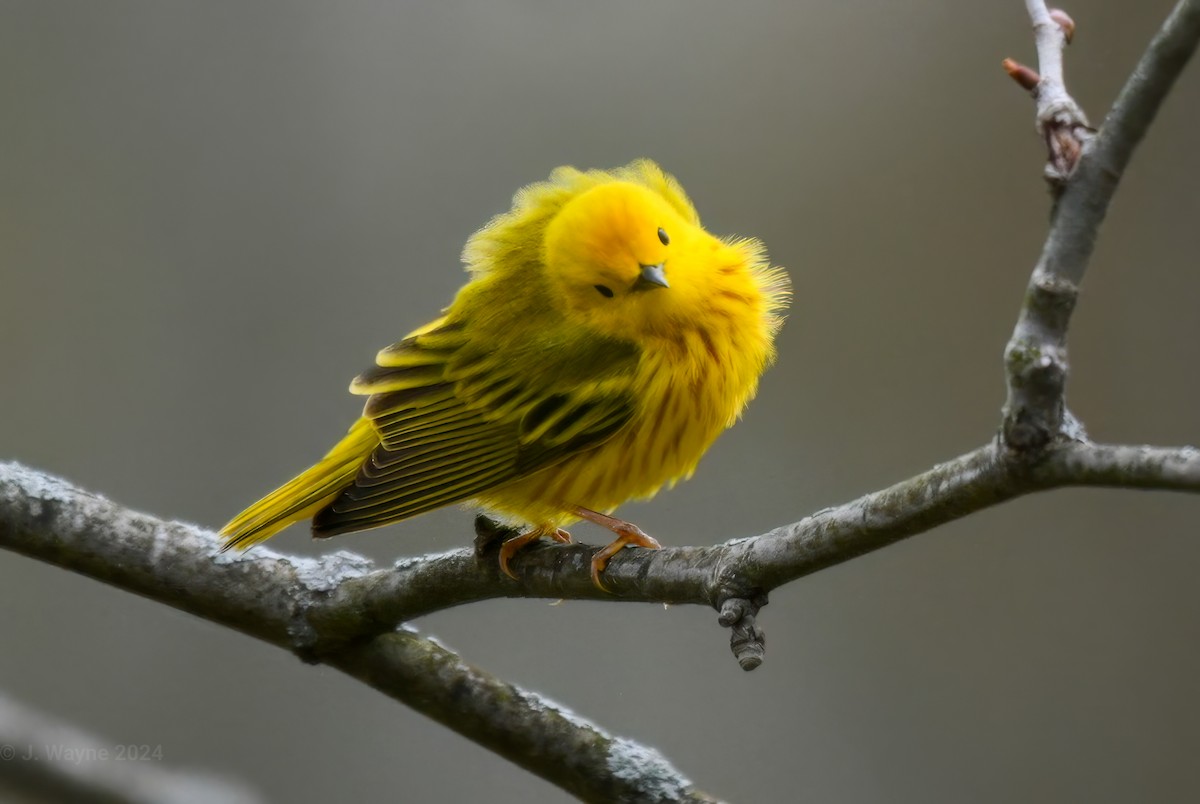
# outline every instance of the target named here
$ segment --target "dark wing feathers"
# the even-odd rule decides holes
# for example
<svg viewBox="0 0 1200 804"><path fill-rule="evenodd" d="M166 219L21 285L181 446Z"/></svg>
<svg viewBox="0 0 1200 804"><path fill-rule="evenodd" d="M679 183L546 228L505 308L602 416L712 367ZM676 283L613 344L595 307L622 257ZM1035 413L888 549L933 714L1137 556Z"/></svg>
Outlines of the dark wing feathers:
<svg viewBox="0 0 1200 804"><path fill-rule="evenodd" d="M470 347L461 327L440 322L380 352L378 364L355 380L352 391L370 394L363 414L371 419L381 441L358 471L355 481L313 519L313 535L326 536L379 526L480 495L490 489L532 473L605 441L629 421L634 411L634 398L622 382L636 362L637 348L620 341L589 342L573 349L562 343L545 344L535 360L505 361ZM514 363L534 367L535 376L515 373Z"/></svg>
<svg viewBox="0 0 1200 804"><path fill-rule="evenodd" d="M531 441L522 445L518 453L515 474L521 476L532 473L562 460L571 455L599 445L614 435L629 422L634 412L632 397L612 397L606 400L603 414L594 416L587 421L585 426L577 427L566 437Z"/></svg>

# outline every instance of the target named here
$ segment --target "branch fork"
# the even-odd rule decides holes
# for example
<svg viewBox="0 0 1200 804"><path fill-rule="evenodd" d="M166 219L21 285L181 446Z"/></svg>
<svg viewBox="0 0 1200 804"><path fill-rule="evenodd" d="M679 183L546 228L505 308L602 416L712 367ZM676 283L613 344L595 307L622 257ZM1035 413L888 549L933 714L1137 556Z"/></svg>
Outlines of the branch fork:
<svg viewBox="0 0 1200 804"><path fill-rule="evenodd" d="M1017 83L1032 94L1037 106L1036 129L1047 145L1048 155L1044 176L1054 192L1061 191L1094 133L1083 110L1065 89L1062 53L1074 36L1075 24L1068 14L1060 9L1048 9L1045 3L1038 0L1027 0L1026 5L1033 27L1039 62L1040 73L1011 59L1004 59L1003 68Z"/></svg>

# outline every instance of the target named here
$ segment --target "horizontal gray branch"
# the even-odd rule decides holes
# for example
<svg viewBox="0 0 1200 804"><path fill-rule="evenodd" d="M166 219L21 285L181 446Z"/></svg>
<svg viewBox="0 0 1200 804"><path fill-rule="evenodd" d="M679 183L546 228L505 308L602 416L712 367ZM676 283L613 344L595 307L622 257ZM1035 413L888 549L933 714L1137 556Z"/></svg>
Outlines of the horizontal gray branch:
<svg viewBox="0 0 1200 804"><path fill-rule="evenodd" d="M590 582L588 568L593 548L583 545L549 545L520 554L514 563L521 580L516 581L499 572L493 559L463 549L402 562L395 567L349 578L311 611L310 621L318 632L348 634L378 631L423 614L472 601L498 597L532 597L702 604L720 608L730 599L752 601L783 584L1020 495L1062 486L1108 486L1200 492L1200 453L1191 447L1163 448L1068 443L1056 447L1034 468L1022 464L994 445L988 445L897 484L762 535L710 547L670 547L655 551L625 550L613 559L604 577L613 594L598 591Z"/></svg>
<svg viewBox="0 0 1200 804"><path fill-rule="evenodd" d="M263 548L243 554L221 553L219 537L207 530L134 513L59 480L11 463L0 465L0 545L197 614L290 649L311 660L326 661L350 644L393 631L398 625L434 611L484 599L526 597L704 604L721 610L731 600L748 601L756 611L764 594L783 584L1020 495L1062 486L1097 486L1200 491L1200 452L1190 447L1171 448L1098 445L1072 442L1055 446L1038 465L1028 466L992 443L896 484L759 536L708 547L670 547L655 551L628 549L614 557L605 575L611 594L592 585L588 565L595 548L583 544L535 546L519 554L513 563L520 581L501 573L492 554L463 549L401 561L390 569L376 569L367 559L342 551L317 559L286 556Z"/></svg>

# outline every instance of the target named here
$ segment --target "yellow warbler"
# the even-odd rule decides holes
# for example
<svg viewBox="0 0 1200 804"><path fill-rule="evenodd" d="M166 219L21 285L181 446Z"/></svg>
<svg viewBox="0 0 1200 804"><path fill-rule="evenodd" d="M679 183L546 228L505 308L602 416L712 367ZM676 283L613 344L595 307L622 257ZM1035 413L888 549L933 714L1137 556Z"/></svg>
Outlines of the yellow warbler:
<svg viewBox="0 0 1200 804"><path fill-rule="evenodd" d="M471 276L441 317L378 353L377 364L353 381L350 392L369 396L362 416L319 463L239 514L221 530L227 546L248 547L309 516L316 537L380 527L452 503L471 501L527 529L502 545L500 563L506 573L515 550L539 536L569 541L563 526L584 518L612 530L618 538L593 558L592 575L596 585L609 558L627 544L658 547L640 528L607 515L627 499L652 497L662 486L690 475L705 451L754 395L760 374L773 357L773 340L791 293L787 273L768 264L762 245L754 239L719 239L706 232L682 187L653 162L642 160L612 171L580 171L566 166L515 194L512 210L495 217L468 241L463 257Z"/></svg>

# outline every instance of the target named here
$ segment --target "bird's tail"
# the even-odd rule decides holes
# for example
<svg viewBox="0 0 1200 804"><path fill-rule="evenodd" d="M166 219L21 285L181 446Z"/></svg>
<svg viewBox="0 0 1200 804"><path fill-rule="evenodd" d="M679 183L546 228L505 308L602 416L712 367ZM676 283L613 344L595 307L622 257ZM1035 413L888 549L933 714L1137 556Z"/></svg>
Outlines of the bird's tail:
<svg viewBox="0 0 1200 804"><path fill-rule="evenodd" d="M352 483L362 463L379 441L377 433L368 418L360 418L351 428L345 437L318 463L281 487L251 505L222 528L220 534L225 540L224 550L233 547L245 549L269 538L292 523L310 517L333 500L345 487Z"/></svg>

